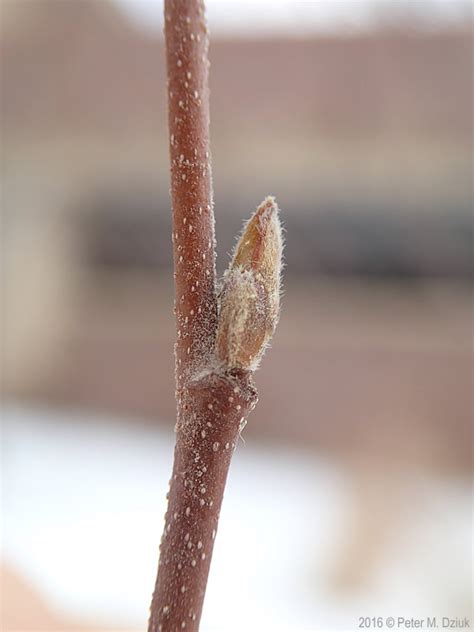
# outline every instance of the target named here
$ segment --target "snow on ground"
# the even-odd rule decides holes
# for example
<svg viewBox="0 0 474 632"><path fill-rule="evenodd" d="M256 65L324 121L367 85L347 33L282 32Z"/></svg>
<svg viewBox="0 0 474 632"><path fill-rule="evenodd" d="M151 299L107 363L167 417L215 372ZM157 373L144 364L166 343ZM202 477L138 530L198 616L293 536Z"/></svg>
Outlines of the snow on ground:
<svg viewBox="0 0 474 632"><path fill-rule="evenodd" d="M338 535L345 524L349 485L334 463L316 458L312 453L240 442L232 464L215 549L202 623L203 632L219 632L226 620L225 631L308 632L323 629L357 629L359 616L435 616L460 616L465 601L456 605L459 586L469 587L469 563L463 559L469 549L471 521L469 490L419 479L425 504L416 523L394 547L374 590L344 600L325 585L329 562L335 557ZM6 408L3 414L3 557L38 587L60 613L96 624L144 629L156 571L159 542L165 509L165 495L171 469L174 435L165 429L122 420L101 418L76 412Z"/></svg>

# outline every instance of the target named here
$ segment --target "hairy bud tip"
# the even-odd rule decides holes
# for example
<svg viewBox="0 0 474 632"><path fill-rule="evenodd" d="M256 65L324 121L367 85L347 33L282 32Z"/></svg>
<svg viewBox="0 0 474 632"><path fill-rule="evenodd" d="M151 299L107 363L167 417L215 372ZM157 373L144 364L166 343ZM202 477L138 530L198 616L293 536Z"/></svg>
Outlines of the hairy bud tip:
<svg viewBox="0 0 474 632"><path fill-rule="evenodd" d="M232 262L225 275L220 296L220 307L216 349L218 359L228 367L252 370L256 368L273 333L278 320L279 310L282 245L281 227L278 215L278 208L273 197L268 197L259 207L247 224L237 244Z"/></svg>

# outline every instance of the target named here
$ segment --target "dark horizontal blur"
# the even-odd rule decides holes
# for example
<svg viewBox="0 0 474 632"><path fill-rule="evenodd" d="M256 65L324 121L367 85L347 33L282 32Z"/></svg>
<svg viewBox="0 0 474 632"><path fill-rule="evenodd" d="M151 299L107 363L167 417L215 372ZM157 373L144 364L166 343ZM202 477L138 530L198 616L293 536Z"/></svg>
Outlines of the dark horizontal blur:
<svg viewBox="0 0 474 632"><path fill-rule="evenodd" d="M288 232L287 251L288 274L315 274L403 277L429 276L467 278L471 273L471 168L469 139L471 134L471 30L468 24L445 32L385 30L377 32L299 40L214 41L212 48L212 106L217 206L222 254L230 248L243 211L247 215L267 190L277 195L283 210ZM84 209L77 236L84 257L106 265L170 266L163 53L161 37L137 31L109 2L53 2L7 4L12 28L4 30L3 124L9 140L28 149L74 138L63 155L48 156L41 169L54 169L54 159L67 171L60 185L72 186L80 172L96 163L94 178L87 175L82 187L88 199L67 199L68 206ZM143 140L148 144L135 159L121 155ZM113 175L122 165L126 181Z"/></svg>

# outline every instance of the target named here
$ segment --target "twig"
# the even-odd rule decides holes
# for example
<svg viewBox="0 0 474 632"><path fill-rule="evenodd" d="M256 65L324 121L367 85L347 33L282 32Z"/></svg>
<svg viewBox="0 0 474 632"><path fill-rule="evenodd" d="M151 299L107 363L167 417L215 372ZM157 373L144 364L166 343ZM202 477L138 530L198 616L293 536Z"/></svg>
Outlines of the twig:
<svg viewBox="0 0 474 632"><path fill-rule="evenodd" d="M271 197L264 201L248 224L238 244L218 299L216 295L214 225L209 145L208 39L203 2L197 0L165 0L165 24L169 95L169 115L175 280L177 420L177 439L156 583L151 606L148 632L198 631L199 624L228 468L240 432L257 400L252 375L274 330L278 318L281 251L281 235L276 204Z"/></svg>
<svg viewBox="0 0 474 632"><path fill-rule="evenodd" d="M165 0L165 25L168 89L171 177L171 187L173 210L173 234L175 281L175 311L178 336L176 349L178 388L178 400L182 395L183 384L188 376L212 351L217 323L217 311L214 246L214 221L209 136L208 35L203 2L199 0Z"/></svg>

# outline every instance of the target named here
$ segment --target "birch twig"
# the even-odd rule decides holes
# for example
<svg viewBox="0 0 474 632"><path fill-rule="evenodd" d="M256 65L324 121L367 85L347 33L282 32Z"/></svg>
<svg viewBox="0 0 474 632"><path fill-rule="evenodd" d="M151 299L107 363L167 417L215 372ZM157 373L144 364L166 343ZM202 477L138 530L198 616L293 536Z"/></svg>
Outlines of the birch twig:
<svg viewBox="0 0 474 632"><path fill-rule="evenodd" d="M274 330L278 318L281 257L281 233L276 204L272 197L265 200L248 223L241 237L218 297L216 288L214 226L209 140L208 36L202 0L165 0L165 24L169 101L169 117L175 281L177 435L164 530L161 542L157 579L150 612L148 632L198 631L213 548L230 460L240 432L257 400L252 375Z"/></svg>

